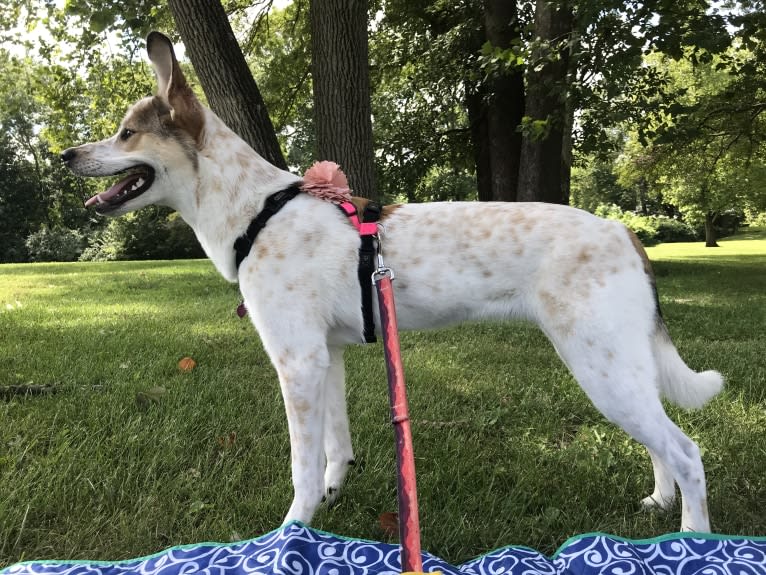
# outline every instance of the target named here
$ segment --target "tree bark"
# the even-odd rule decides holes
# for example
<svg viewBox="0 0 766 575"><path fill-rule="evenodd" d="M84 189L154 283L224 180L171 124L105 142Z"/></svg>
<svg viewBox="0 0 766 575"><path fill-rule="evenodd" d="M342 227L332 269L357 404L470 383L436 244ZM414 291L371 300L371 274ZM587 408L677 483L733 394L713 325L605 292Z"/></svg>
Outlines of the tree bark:
<svg viewBox="0 0 766 575"><path fill-rule="evenodd" d="M705 217L705 241L706 239L705 247L720 247L717 243L716 233L714 224L717 214L713 213L715 212L707 211Z"/></svg>
<svg viewBox="0 0 766 575"><path fill-rule="evenodd" d="M221 2L205 0L167 0L187 52L197 74L209 104L215 113L234 131L269 162L283 169L287 167L264 102L235 37Z"/></svg>
<svg viewBox="0 0 766 575"><path fill-rule="evenodd" d="M524 83L523 74L520 69L502 71L493 75L487 82L487 103L486 107L488 150L491 173L490 179L491 189L491 200L496 201L515 201L517 197L518 182L522 141L522 136L518 129L524 114ZM514 41L520 38L516 0L486 0L484 7L484 20L487 41L495 48L510 49Z"/></svg>
<svg viewBox="0 0 766 575"><path fill-rule="evenodd" d="M350 186L355 195L371 198L376 198L375 175L368 62L367 9L367 0L311 0L310 11L312 42L312 74L315 124L318 159L336 161L347 174Z"/></svg>
<svg viewBox="0 0 766 575"><path fill-rule="evenodd" d="M639 205L641 214L648 215L648 208L647 204L648 192L648 182L645 176L640 176L638 183L638 205Z"/></svg>
<svg viewBox="0 0 766 575"><path fill-rule="evenodd" d="M571 7L564 1L557 3L546 0L537 0L535 15L535 35L539 46L534 49L527 78L525 113L530 120L546 122L543 137L534 137L525 133L522 149L518 200L564 203L569 199L564 197L564 134L566 127L565 116L569 51L566 40L573 28L573 17Z"/></svg>
<svg viewBox="0 0 766 575"><path fill-rule="evenodd" d="M573 148L574 144L573 133L575 122L575 104L569 88L577 80L578 63L576 54L579 50L580 42L580 34L577 30L577 25L572 14L570 12L570 23L569 46L565 48L567 52L567 72L565 86L564 120L562 133L561 182L561 199L563 204L569 204L571 193L571 172L573 161Z"/></svg>
<svg viewBox="0 0 766 575"><path fill-rule="evenodd" d="M570 203L571 183L571 170L573 159L573 140L572 133L574 126L574 107L568 97L565 106L565 113L562 131L562 143L560 171L560 203L567 205Z"/></svg>
<svg viewBox="0 0 766 575"><path fill-rule="evenodd" d="M480 87L478 91L466 85L466 105L470 128L470 135L472 143L476 174L478 197L479 201L493 201L492 167L489 145L488 122L484 90Z"/></svg>

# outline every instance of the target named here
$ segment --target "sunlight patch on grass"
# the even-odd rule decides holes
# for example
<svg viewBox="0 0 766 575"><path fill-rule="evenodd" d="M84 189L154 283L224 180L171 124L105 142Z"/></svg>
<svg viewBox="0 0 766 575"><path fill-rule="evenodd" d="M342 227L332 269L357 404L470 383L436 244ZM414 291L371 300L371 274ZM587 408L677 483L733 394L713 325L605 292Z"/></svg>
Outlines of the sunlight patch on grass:
<svg viewBox="0 0 766 575"><path fill-rule="evenodd" d="M740 260L749 256L758 256L766 258L766 230L752 230L718 240L719 247L707 248L702 241L694 242L668 243L646 248L647 252L652 260L681 260L690 259L714 261L720 259Z"/></svg>

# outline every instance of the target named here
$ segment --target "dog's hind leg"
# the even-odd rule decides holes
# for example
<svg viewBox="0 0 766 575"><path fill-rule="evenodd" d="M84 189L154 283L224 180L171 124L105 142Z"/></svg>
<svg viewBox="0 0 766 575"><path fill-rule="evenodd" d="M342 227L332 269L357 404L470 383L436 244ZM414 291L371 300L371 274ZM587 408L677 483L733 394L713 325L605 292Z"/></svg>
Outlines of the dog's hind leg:
<svg viewBox="0 0 766 575"><path fill-rule="evenodd" d="M710 531L707 507L705 477L698 447L669 419L663 408L655 381L658 376L648 336L644 339L637 332L606 333L588 330L586 326L579 326L579 337L564 338L555 342L561 356L593 403L607 418L649 449L659 466L655 471L655 477L660 479L659 492L663 497L670 494L670 476L678 483L682 497L682 530L704 532Z"/></svg>
<svg viewBox="0 0 766 575"><path fill-rule="evenodd" d="M682 512L681 531L710 532L710 525L707 506L705 475L698 446L689 438L665 416L665 423L662 427L662 433L652 432L653 439L649 441L642 441L661 462L661 466L666 469L665 473L671 473L678 484L682 495ZM660 424L658 419L655 423Z"/></svg>
<svg viewBox="0 0 766 575"><path fill-rule="evenodd" d="M325 382L324 449L326 460L326 466L324 476L324 496L328 505L332 505L337 498L349 466L354 463L354 458L351 441L345 393L345 374L343 354L343 347L332 347L330 351L330 365L327 371Z"/></svg>
<svg viewBox="0 0 766 575"><path fill-rule="evenodd" d="M643 500L644 505L648 499L658 502L659 506L665 508L673 499L674 493L673 478L678 483L682 497L682 512L681 531L710 532L704 470L699 450L696 444L683 433L668 417L653 385L648 388L634 379L630 384L645 388L647 392L626 397L620 392L614 393L609 385L614 385L614 389L625 389L626 379L621 382L605 380L598 384L599 390L595 393L588 393L597 408L611 421L620 427L649 450L654 465L655 491L650 497ZM582 385L588 391L589 383Z"/></svg>
<svg viewBox="0 0 766 575"><path fill-rule="evenodd" d="M666 510L670 508L674 502L675 498L675 481L671 471L666 467L661 459L650 449L647 449L653 465L655 484L653 493L645 498L641 501L642 505L645 509L661 509Z"/></svg>

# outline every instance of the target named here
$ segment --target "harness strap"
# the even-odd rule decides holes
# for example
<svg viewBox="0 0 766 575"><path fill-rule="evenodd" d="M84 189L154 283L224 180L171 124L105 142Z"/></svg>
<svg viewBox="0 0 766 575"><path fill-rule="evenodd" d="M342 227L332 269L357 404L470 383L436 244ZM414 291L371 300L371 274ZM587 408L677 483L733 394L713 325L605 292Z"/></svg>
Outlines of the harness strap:
<svg viewBox="0 0 766 575"><path fill-rule="evenodd" d="M268 197L261 212L251 221L245 233L237 238L234 243L236 269L238 269L241 263L249 254L258 234L265 226L268 220L274 215L290 200L297 196L301 191L301 183L297 182L289 187L273 194Z"/></svg>
<svg viewBox="0 0 766 575"><path fill-rule="evenodd" d="M352 224L359 232L362 241L359 250L358 278L360 283L363 321L363 335L366 343L373 343L377 341L375 334L375 327L372 300L373 283L371 278L375 268L375 259L376 255L375 236L377 232L377 222L380 218L382 209L379 203L369 202L365 207L360 222L355 205L349 202L344 202L338 206L347 216Z"/></svg>
<svg viewBox="0 0 766 575"><path fill-rule="evenodd" d="M359 254L358 276L361 291L364 339L366 343L376 343L375 328L372 301L372 292L373 288L372 275L375 269L377 222L380 218L382 209L379 203L370 202L364 207L361 222L356 207L350 202L342 202L339 207L358 231L361 239ZM267 198L262 210L250 223L245 233L238 237L234 243L236 269L238 269L243 260L248 256L259 232L263 229L270 218L277 213L289 201L301 193L301 183L297 182L286 189L278 191ZM243 318L247 311L242 302L237 309L237 315Z"/></svg>

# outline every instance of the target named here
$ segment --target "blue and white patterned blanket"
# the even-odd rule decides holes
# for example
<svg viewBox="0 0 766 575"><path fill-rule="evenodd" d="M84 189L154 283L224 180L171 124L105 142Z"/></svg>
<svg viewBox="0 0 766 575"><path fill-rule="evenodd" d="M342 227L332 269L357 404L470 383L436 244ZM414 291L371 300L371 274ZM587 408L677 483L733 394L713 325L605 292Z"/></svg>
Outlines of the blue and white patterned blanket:
<svg viewBox="0 0 766 575"><path fill-rule="evenodd" d="M226 544L204 543L172 548L146 558L111 562L89 561L44 561L20 563L0 570L0 575L44 574L55 575L186 575L203 572L213 575L263 574L296 575L398 575L400 570L398 545L349 539L311 529L297 522L250 541ZM552 558L523 547L508 547L497 550L459 566L453 566L432 555L423 554L424 572L440 571L445 575L766 575L766 537L754 538L674 534L651 540L633 541L601 534L574 537L566 542Z"/></svg>

